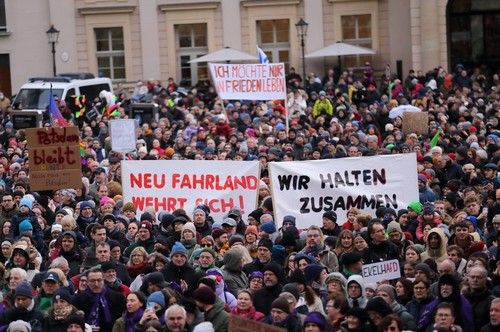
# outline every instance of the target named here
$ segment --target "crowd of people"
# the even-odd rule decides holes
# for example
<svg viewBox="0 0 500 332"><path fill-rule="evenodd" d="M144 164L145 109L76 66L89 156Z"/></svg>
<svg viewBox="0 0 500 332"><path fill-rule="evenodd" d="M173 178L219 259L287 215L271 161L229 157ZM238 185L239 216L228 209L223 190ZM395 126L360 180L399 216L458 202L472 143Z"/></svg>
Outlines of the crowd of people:
<svg viewBox="0 0 500 332"><path fill-rule="evenodd" d="M10 104L1 93L0 170L0 276L0 328L9 332L52 331L98 331L127 332L236 331L242 318L276 326L292 332L383 331L446 331L487 332L500 330L500 271L498 246L500 234L500 186L499 75L479 66L470 73L461 65L449 73L440 66L426 73L410 71L404 80L397 77L388 66L380 79L375 79L373 67L367 62L360 78L351 71L329 70L323 79L312 73L304 80L291 68L286 78L289 91L287 101L220 101L211 82L201 82L192 88L178 87L173 80L138 82L132 93L119 86L113 117L125 117L133 102L155 103L159 108L159 120L139 121L136 151L124 154L111 151L106 101L97 99L76 112L63 100L55 99L63 118L80 128L84 150L81 187L37 192L30 190L29 150L24 129L16 130L9 118ZM271 162L370 156L413 152L417 160L419 199L398 210L383 207L371 213L353 208L347 211L347 220L340 220L335 211L327 211L307 229L297 229L297 219L290 215L275 221L267 165ZM144 212L122 198L120 161L124 159L149 160L258 160L260 164L259 206L249 212L233 208L219 221L205 204L191 210L159 211L147 207ZM390 110L401 105L414 105L429 115L428 135L402 132L403 117L389 117ZM398 259L403 275L398 279L366 283L361 274L364 264Z"/></svg>

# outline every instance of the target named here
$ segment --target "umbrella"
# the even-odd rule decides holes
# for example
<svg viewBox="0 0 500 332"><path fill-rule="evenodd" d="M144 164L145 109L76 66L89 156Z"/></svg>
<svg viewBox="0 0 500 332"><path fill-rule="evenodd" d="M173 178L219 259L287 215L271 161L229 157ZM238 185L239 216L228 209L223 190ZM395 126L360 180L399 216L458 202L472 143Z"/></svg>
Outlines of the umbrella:
<svg viewBox="0 0 500 332"><path fill-rule="evenodd" d="M189 61L190 63L209 62L213 62L246 61L255 61L259 59L257 57L247 53L228 47L226 47L219 50L205 55L196 59Z"/></svg>
<svg viewBox="0 0 500 332"><path fill-rule="evenodd" d="M417 107L410 105L402 105L391 109L389 113L389 118L393 119L397 117L402 117L403 113L408 112L421 112L421 109Z"/></svg>
<svg viewBox="0 0 500 332"><path fill-rule="evenodd" d="M305 58L313 58L334 56L357 55L369 54L373 54L377 53L374 50L367 48L349 44L341 42L337 42L321 49L315 51L306 55L305 54Z"/></svg>

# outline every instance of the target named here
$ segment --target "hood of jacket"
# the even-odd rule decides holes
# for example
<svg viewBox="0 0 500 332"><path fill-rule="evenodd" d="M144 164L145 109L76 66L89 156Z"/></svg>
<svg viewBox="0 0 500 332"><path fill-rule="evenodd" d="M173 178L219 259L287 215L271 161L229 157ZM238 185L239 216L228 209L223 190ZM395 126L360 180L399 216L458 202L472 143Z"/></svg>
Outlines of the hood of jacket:
<svg viewBox="0 0 500 332"><path fill-rule="evenodd" d="M224 263L225 269L234 272L240 272L242 268L241 262L242 256L241 252L238 250L234 250L234 249L226 252L223 259Z"/></svg>
<svg viewBox="0 0 500 332"><path fill-rule="evenodd" d="M427 236L426 243L426 251L430 257L435 259L447 256L446 246L447 247L448 240L443 230L439 227L435 227L430 230ZM429 238L431 234L436 234L438 235L440 239L440 243L439 248L435 249L431 249L429 246Z"/></svg>

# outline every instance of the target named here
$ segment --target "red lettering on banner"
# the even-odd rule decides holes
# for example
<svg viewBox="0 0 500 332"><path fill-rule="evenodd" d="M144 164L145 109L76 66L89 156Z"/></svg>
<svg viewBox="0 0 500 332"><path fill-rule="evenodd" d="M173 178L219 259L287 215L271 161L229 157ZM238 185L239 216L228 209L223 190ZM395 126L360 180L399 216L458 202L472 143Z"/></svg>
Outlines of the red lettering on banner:
<svg viewBox="0 0 500 332"><path fill-rule="evenodd" d="M172 212L177 209L184 209L187 198L183 197L160 197L162 198L148 196L148 197L141 196L141 197L136 196L132 196L131 201L136 206L138 210L144 211L145 207L152 207L156 210L163 210L167 211Z"/></svg>
<svg viewBox="0 0 500 332"><path fill-rule="evenodd" d="M79 135L66 135L66 128L63 128L63 133L59 135L53 127L50 131L41 130L37 131L38 144L43 145L51 145L49 144L59 145L63 143L79 143Z"/></svg>
<svg viewBox="0 0 500 332"><path fill-rule="evenodd" d="M130 183L132 188L136 187L139 188L153 188L161 189L165 187L166 183L166 176L163 174L141 173L136 174L130 173Z"/></svg>
<svg viewBox="0 0 500 332"><path fill-rule="evenodd" d="M212 212L217 213L223 213L227 212L233 208L236 207L235 202L233 198L225 199L216 199L218 198L211 199L207 199L199 198L195 200L195 205L197 205L204 204L208 206ZM243 210L243 205L241 204L243 201L243 197L239 195L239 200L240 204L239 208Z"/></svg>

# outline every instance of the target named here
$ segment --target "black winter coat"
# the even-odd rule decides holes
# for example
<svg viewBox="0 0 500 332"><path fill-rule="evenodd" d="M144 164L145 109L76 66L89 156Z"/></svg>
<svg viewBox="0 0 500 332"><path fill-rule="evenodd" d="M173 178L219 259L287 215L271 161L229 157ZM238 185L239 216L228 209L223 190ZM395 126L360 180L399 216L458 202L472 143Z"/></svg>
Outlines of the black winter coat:
<svg viewBox="0 0 500 332"><path fill-rule="evenodd" d="M255 292L254 297L254 305L256 310L266 315L266 316L270 314L271 306L272 302L279 297L282 289L281 285L278 283L277 285L270 287L265 287Z"/></svg>

